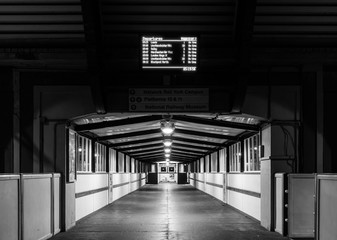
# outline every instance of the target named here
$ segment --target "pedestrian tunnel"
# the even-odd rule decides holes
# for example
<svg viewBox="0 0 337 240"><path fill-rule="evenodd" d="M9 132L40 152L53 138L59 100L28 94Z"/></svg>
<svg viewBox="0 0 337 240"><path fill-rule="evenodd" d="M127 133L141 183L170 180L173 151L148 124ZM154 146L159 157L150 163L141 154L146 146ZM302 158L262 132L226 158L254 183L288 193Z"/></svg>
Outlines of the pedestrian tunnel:
<svg viewBox="0 0 337 240"><path fill-rule="evenodd" d="M250 116L246 116L202 114L178 114L131 115L127 114L112 114L101 117L97 114L72 119L67 130L69 150L69 169L67 181L75 183L76 222L96 210L147 184L159 184L163 183L182 184L189 184L200 190L209 194L257 220L261 221L261 191L260 160L263 149L262 135L261 120Z"/></svg>

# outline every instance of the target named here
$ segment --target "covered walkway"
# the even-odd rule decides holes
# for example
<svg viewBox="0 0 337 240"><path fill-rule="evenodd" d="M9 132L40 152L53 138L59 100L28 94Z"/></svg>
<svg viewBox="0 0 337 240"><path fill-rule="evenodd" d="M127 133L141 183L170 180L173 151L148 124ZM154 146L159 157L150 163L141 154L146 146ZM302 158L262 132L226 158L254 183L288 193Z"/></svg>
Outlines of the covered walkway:
<svg viewBox="0 0 337 240"><path fill-rule="evenodd" d="M52 240L75 240L96 239L105 240L109 239L144 240L154 239L158 240L165 239L177 239L181 240L186 239L201 240L226 239L230 240L237 239L261 239L276 240L287 239L274 232L269 232L261 227L259 223L247 217L208 195L188 185L179 185L172 183L166 183L155 185L147 185L140 189L116 201L112 204L77 222L76 227L65 233L61 233L52 238Z"/></svg>

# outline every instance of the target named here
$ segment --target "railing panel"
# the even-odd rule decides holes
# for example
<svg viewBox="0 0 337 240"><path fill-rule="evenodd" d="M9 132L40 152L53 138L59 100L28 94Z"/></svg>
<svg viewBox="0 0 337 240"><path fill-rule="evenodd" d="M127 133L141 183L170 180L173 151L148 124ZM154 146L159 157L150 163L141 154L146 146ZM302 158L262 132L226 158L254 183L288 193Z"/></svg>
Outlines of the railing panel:
<svg viewBox="0 0 337 240"><path fill-rule="evenodd" d="M53 235L52 216L53 209L52 208L52 174L24 174L21 176L22 196L22 232L23 240L43 239L47 239Z"/></svg>
<svg viewBox="0 0 337 240"><path fill-rule="evenodd" d="M315 215L315 201L314 197L315 193L315 174L289 174L288 177L288 236L292 238L314 238Z"/></svg>
<svg viewBox="0 0 337 240"><path fill-rule="evenodd" d="M20 218L19 213L20 215L20 175L0 175L0 207L1 211L0 224L0 239L7 239L16 240L20 239Z"/></svg>

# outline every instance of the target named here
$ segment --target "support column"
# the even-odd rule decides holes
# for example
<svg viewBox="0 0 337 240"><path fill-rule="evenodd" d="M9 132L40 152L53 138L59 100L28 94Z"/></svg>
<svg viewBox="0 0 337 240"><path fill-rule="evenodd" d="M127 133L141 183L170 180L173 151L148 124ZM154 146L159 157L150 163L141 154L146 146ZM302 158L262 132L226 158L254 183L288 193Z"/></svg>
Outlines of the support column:
<svg viewBox="0 0 337 240"><path fill-rule="evenodd" d="M282 154L276 155L280 150L276 148L284 147L277 144L273 144L273 142L278 142L284 137L280 131L278 126L273 126L269 125L262 130L262 145L264 149L264 153L262 154L266 157L261 158L261 221L261 225L270 231L274 231L274 207L275 197L274 188L275 190L274 177L275 173L281 172L285 172L289 173L292 172L294 161L294 156Z"/></svg>

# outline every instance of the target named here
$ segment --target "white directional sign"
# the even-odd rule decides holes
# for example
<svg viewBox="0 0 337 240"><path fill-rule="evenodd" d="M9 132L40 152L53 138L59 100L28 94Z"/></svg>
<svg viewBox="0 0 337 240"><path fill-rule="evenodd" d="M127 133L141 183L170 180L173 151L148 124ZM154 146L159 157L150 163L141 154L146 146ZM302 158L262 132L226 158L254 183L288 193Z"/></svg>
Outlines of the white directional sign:
<svg viewBox="0 0 337 240"><path fill-rule="evenodd" d="M202 112L209 111L209 90L206 88L147 88L149 89L141 88L134 88L129 90L129 111L142 112Z"/></svg>

